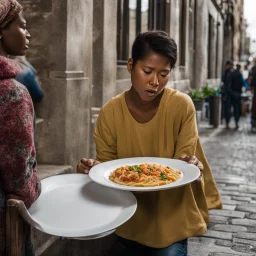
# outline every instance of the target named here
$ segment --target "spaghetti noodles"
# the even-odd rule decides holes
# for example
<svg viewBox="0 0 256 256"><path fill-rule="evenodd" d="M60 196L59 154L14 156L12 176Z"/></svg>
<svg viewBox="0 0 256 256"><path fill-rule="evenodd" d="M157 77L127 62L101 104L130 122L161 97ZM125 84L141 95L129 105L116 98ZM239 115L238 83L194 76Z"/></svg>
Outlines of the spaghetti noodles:
<svg viewBox="0 0 256 256"><path fill-rule="evenodd" d="M136 165L130 166L123 166L115 170L110 174L109 179L114 182L118 184L129 186L147 187L152 186L158 186L168 184L177 181L181 177L181 173L179 170L175 170L167 166L167 167L162 165L152 164L145 163L145 164Z"/></svg>

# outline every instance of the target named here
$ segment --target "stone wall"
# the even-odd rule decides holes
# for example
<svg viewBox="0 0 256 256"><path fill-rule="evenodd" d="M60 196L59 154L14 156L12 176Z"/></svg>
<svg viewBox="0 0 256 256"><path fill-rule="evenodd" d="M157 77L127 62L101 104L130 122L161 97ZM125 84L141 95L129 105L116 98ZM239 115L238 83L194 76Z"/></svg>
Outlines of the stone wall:
<svg viewBox="0 0 256 256"><path fill-rule="evenodd" d="M45 121L37 127L37 159L39 163L46 164L68 164L75 166L80 158L88 153L89 143L90 104L92 67L92 2L89 0L77 0L75 6L72 0L61 1L57 0L40 0L36 1L20 0L25 12L29 30L32 36L31 44L31 48L28 53L28 58L38 71L39 75L45 95L43 102L36 106L37 115Z"/></svg>
<svg viewBox="0 0 256 256"><path fill-rule="evenodd" d="M233 13L231 13L231 23L225 23L224 32L224 41L225 43L223 47L224 50L223 55L223 67L227 60L240 61L244 50L245 38L245 34L246 28L245 21L243 16L244 0L236 0L238 1L233 1Z"/></svg>
<svg viewBox="0 0 256 256"><path fill-rule="evenodd" d="M131 84L129 74L124 65L117 65L116 48L116 22L117 6L116 1L106 0L84 1L80 0L74 5L71 0L47 0L41 1L21 0L27 14L28 26L32 35L31 48L27 56L35 66L39 73L43 88L46 94L44 101L37 108L38 116L45 120L38 129L38 159L41 163L64 164L75 164L80 157L89 155L89 145L93 144L91 126L91 107L99 108L110 98L130 88ZM221 77L223 35L223 18L211 0L185 0L184 26L184 49L177 49L184 52L185 58L182 64L178 59L176 67L173 71L168 86L187 92L191 88L199 88L206 84L209 72L211 79L217 79ZM167 31L179 46L180 34L179 21L180 9L179 0L168 1ZM212 63L210 73L208 69L208 54L209 14L213 19L211 34L213 49L209 52Z"/></svg>
<svg viewBox="0 0 256 256"><path fill-rule="evenodd" d="M93 98L92 107L101 107L105 102L111 98L116 95L116 65L117 61L116 48L116 36L117 2L110 0L94 0L93 3L93 92L92 94Z"/></svg>

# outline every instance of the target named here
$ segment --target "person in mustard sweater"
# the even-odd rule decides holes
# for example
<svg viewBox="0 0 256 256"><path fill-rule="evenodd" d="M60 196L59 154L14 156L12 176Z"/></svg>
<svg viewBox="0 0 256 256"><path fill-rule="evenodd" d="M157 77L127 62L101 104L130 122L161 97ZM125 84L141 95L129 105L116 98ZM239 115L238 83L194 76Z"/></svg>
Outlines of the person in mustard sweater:
<svg viewBox="0 0 256 256"><path fill-rule="evenodd" d="M132 157L156 157L180 159L198 166L202 174L200 179L188 185L168 190L164 190L155 192L135 193L137 200L137 209L133 217L115 231L126 252L118 255L132 255L181 256L187 255L187 238L201 235L205 233L209 222L208 209L217 208L222 208L222 203L207 161L200 143L196 122L196 112L192 101L189 96L177 90L166 87L177 59L177 47L175 41L169 38L165 32L159 31L149 31L151 32L140 33L136 38L132 48L132 57L128 61L127 68L131 75L131 88L108 101L101 109L97 122L94 135L96 146L97 156L96 160L82 158L77 167L77 172L87 174L91 167L100 162Z"/></svg>

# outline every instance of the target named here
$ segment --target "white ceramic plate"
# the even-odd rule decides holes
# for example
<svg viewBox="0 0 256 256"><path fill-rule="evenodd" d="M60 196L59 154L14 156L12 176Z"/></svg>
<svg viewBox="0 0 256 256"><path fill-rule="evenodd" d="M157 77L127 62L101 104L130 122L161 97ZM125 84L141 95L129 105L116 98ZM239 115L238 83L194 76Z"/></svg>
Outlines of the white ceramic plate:
<svg viewBox="0 0 256 256"><path fill-rule="evenodd" d="M90 170L89 175L93 181L107 187L123 190L134 191L157 191L162 190L169 189L185 185L190 183L197 179L200 175L200 170L196 166L192 165L180 160L170 159L166 158L144 157L139 157L137 158L130 158L120 159L102 163L95 166ZM166 185L150 187L143 187L127 186L118 184L113 182L114 181L109 180L109 176L111 172L118 168L122 166L129 165L138 165L144 163L157 164L161 164L165 166L168 166L181 171L182 172L182 176L178 181L170 183Z"/></svg>
<svg viewBox="0 0 256 256"><path fill-rule="evenodd" d="M28 211L20 209L21 214L27 221L30 224L41 231L52 235L70 238L85 239L96 239L107 235L113 232L119 226L128 220L135 212L137 205L137 201L133 194L127 191L117 191L113 189L101 186L91 181L88 175L78 174L68 174L55 176L42 180L42 191L40 196L37 201L33 204Z"/></svg>

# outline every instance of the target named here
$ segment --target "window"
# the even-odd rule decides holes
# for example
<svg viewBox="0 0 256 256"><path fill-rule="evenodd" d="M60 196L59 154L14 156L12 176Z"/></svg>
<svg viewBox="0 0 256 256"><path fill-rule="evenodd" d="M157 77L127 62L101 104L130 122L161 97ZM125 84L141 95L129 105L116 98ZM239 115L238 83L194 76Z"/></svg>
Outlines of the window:
<svg viewBox="0 0 256 256"><path fill-rule="evenodd" d="M165 31L166 29L166 1L164 0L150 0L149 3L149 8L150 12L149 13L148 26L149 30L153 30L156 29Z"/></svg>
<svg viewBox="0 0 256 256"><path fill-rule="evenodd" d="M179 50L178 48L179 56L179 65L181 66L185 66L186 56L186 46L185 48L186 40L186 0L180 0L179 3Z"/></svg>
<svg viewBox="0 0 256 256"><path fill-rule="evenodd" d="M212 78L212 74L211 72L212 66L211 51L213 46L212 43L212 36L213 30L212 32L213 26L212 28L213 20L213 19L211 15L209 15L208 30L208 77L209 79Z"/></svg>
<svg viewBox="0 0 256 256"><path fill-rule="evenodd" d="M220 35L219 37L220 30L219 28L220 24L218 21L216 25L217 26L216 29L217 38L216 39L216 54L215 69L215 76L217 79L220 75L218 71L219 69L219 45Z"/></svg>
<svg viewBox="0 0 256 256"><path fill-rule="evenodd" d="M166 19L167 15L166 0L117 0L117 52L118 64L125 64L130 55L132 45L134 40L136 36L139 32L145 32L149 30L166 30Z"/></svg>

